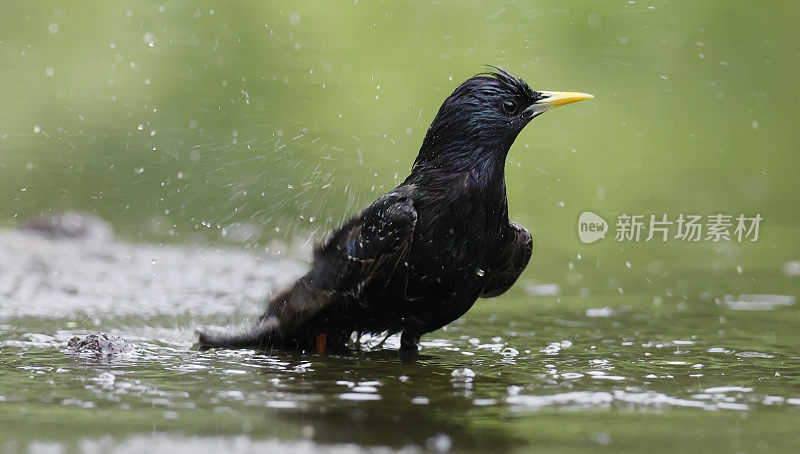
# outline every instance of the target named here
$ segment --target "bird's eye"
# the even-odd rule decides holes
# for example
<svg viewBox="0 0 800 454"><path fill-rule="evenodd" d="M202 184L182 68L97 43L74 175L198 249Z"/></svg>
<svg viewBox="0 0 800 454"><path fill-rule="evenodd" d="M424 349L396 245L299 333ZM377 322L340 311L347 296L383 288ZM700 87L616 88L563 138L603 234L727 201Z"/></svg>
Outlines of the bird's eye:
<svg viewBox="0 0 800 454"><path fill-rule="evenodd" d="M503 110L508 114L512 115L516 113L517 109L516 103L513 102L513 101L507 100L503 102Z"/></svg>

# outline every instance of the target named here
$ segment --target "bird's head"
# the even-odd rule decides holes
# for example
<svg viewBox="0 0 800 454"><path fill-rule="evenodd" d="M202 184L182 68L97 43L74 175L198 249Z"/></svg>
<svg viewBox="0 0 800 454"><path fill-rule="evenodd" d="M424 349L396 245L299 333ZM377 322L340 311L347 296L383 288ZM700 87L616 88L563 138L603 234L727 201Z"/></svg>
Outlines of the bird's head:
<svg viewBox="0 0 800 454"><path fill-rule="evenodd" d="M421 166L467 168L486 162L505 162L505 157L518 134L532 119L553 108L594 97L586 93L539 91L531 89L524 81L497 67L492 67L490 72L478 74L462 83L442 104L424 139L415 167Z"/></svg>

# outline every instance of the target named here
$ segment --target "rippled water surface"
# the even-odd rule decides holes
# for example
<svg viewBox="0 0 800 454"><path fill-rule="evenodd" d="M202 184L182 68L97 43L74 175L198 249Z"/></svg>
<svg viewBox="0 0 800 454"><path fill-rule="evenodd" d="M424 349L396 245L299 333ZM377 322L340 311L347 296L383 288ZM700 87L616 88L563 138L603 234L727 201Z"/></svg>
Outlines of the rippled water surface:
<svg viewBox="0 0 800 454"><path fill-rule="evenodd" d="M770 3L649 0L542 2L481 1L391 2L192 1L194 2L3 2L0 17L0 452L302 452L404 449L410 451L800 452L800 290L799 129L800 1ZM305 271L311 243L405 178L430 123L447 94L486 64L495 64L526 80L533 89L591 92L596 98L547 112L521 131L508 156L505 175L510 218L532 231L535 245L532 260L513 289L498 298L479 301L467 315L444 329L425 335L418 356L399 355L396 339L362 339L362 350L344 356L193 350L195 326L245 326L264 309L264 300ZM620 215L676 219L681 215L761 216L759 240L683 241L675 237L617 241L614 226ZM66 348L70 338L100 332L123 337L133 350L114 356L76 356ZM60 233L45 221L68 213L91 213L85 229L58 240L27 231L34 224L49 234ZM586 210L609 221L607 236L589 245L580 242L576 224Z"/></svg>
<svg viewBox="0 0 800 454"><path fill-rule="evenodd" d="M508 299L480 301L467 316L444 329L425 336L418 356L396 352L398 340L390 338L382 347L374 348L380 339L363 339L362 351L346 355L306 355L298 353L239 351L198 352L192 349L195 325L236 324L259 314L262 295L303 270L301 264L227 250L137 245L113 241L51 240L29 232L0 232L0 253L17 259L0 264L0 345L1 369L0 414L5 450L39 451L43 449L136 451L148 447L184 452L202 449L277 450L315 452L321 443L345 451L379 448L448 450L557 448L568 450L602 448L614 451L693 449L736 451L769 451L797 447L800 418L800 359L795 338L799 315L793 297L772 295L733 296L734 302L663 300L627 295L611 298L563 298L518 292ZM121 355L76 355L65 348L69 338L99 331L121 335L134 347ZM42 311L58 300L48 318Z"/></svg>

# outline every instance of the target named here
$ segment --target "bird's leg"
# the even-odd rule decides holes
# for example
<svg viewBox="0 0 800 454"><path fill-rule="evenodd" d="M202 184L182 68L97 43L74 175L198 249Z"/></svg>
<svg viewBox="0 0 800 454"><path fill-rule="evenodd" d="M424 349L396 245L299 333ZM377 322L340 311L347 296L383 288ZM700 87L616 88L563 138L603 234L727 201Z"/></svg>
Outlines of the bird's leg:
<svg viewBox="0 0 800 454"><path fill-rule="evenodd" d="M316 353L319 355L324 355L326 351L327 338L326 334L318 334L316 338Z"/></svg>
<svg viewBox="0 0 800 454"><path fill-rule="evenodd" d="M414 333L407 331L403 331L401 336L401 340L400 351L418 351L418 345L420 336Z"/></svg>

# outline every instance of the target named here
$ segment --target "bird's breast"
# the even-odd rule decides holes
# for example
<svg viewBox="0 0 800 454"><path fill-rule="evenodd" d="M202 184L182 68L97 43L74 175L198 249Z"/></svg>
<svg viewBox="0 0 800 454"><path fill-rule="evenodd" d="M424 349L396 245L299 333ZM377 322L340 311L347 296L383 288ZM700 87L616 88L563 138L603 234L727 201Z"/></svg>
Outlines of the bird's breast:
<svg viewBox="0 0 800 454"><path fill-rule="evenodd" d="M507 210L504 198L488 202L485 195L468 191L456 197L446 197L436 202L417 207L418 218L411 250L409 293L432 295L438 298L451 296L465 298L476 297L482 285L482 279L492 256L499 249L507 223Z"/></svg>

